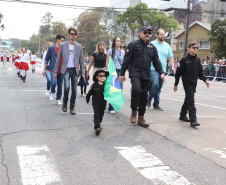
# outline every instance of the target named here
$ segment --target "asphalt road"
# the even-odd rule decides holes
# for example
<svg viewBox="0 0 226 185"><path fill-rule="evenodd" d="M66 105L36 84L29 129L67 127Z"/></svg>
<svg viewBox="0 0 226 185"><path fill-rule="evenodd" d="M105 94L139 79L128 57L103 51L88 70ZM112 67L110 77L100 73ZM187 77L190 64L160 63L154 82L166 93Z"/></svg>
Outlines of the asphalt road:
<svg viewBox="0 0 226 185"><path fill-rule="evenodd" d="M160 105L165 111L157 111L152 108L146 110L145 118L150 124L150 128L144 128L130 123L129 119L131 111L128 96L130 87L129 78L124 84L124 93L126 101L122 109L114 115L110 115L106 109L102 126L103 130L98 138L94 133L93 126L93 113L92 106L85 103L85 97L81 97L79 87L76 102L76 115L62 112L61 107L57 105L55 100L51 101L45 96L46 80L41 74L41 65L37 64L35 73L28 72L26 84L22 82L16 75L16 71L12 64L8 63L6 67L0 63L0 185L44 184L85 185L95 184L108 185L135 185L139 184L154 185L166 184L173 185L185 185L189 184L204 185L226 185L226 83L211 82L208 90L203 82L199 80L196 97L197 116L201 126L196 128L191 128L189 124L178 120L180 110L183 103L184 95L182 83L179 84L178 92L173 92L174 77L167 77L167 82L162 89Z"/></svg>

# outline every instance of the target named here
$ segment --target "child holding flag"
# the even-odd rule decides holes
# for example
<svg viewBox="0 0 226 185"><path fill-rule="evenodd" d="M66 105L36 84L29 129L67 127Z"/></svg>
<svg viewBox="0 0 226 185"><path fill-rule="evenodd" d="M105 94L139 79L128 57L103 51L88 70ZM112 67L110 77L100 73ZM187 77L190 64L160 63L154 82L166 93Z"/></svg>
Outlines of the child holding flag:
<svg viewBox="0 0 226 185"><path fill-rule="evenodd" d="M107 76L109 76L109 72L101 69L99 69L94 73L93 80L94 82L90 88L90 89L87 95L86 96L86 101L88 105L91 95L92 97L92 104L94 112L94 127L96 135L99 135L101 131L102 128L100 127L106 106L106 101L104 98L104 83L106 79Z"/></svg>

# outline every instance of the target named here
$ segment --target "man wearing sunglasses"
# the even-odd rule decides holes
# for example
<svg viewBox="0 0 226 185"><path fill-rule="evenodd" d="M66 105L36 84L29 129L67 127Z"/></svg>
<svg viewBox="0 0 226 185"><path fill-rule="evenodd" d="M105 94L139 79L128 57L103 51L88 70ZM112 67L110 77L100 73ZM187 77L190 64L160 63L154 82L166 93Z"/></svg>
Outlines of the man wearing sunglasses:
<svg viewBox="0 0 226 185"><path fill-rule="evenodd" d="M132 42L128 45L122 66L119 81L125 81L125 72L129 67L129 77L131 80L132 87L131 106L132 111L130 119L131 123L136 124L137 111L138 113L138 118L137 122L139 126L147 127L150 125L145 121L144 116L146 110L147 98L147 94L151 87L151 71L150 69L152 61L156 70L160 75L165 82L164 72L161 63L159 59L157 50L155 46L149 41L151 34L151 27L145 26L140 29L140 39Z"/></svg>
<svg viewBox="0 0 226 185"><path fill-rule="evenodd" d="M71 92L70 107L70 113L74 115L75 114L76 114L74 107L75 107L75 103L77 91L77 84L79 72L79 66L82 73L82 76L85 80L85 75L84 77L85 72L83 58L83 53L81 45L79 43L75 42L75 40L77 36L77 29L71 26L68 30L68 35L70 39L70 40L65 42L60 45L55 67L54 70L54 79L56 78L59 73L64 74L64 95L63 99L62 110L63 112L67 112L67 106L68 98L70 87L70 81L71 83L72 89L71 87L72 94ZM60 60L61 58L62 56L62 60Z"/></svg>
<svg viewBox="0 0 226 185"><path fill-rule="evenodd" d="M197 122L196 111L194 96L196 91L197 81L198 78L202 80L206 83L207 88L209 88L209 82L207 82L203 70L200 59L196 56L198 49L198 43L196 42L190 42L188 46L188 51L189 51L188 55L182 58L179 63L177 69L175 77L174 91L176 92L180 77L182 76L182 80L185 92L185 98L184 103L181 109L179 120L187 122L190 122L191 127L199 126L201 125ZM187 115L187 111L189 114L189 120L187 116Z"/></svg>

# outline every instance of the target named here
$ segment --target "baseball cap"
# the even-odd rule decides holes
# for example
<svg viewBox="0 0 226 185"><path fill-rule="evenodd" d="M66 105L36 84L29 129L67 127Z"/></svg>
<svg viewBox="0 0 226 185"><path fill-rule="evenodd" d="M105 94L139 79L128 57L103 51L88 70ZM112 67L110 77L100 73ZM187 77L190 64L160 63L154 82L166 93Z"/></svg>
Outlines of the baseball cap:
<svg viewBox="0 0 226 185"><path fill-rule="evenodd" d="M152 30L151 27L151 26L143 26L140 30L140 32L147 30L151 30L150 31Z"/></svg>

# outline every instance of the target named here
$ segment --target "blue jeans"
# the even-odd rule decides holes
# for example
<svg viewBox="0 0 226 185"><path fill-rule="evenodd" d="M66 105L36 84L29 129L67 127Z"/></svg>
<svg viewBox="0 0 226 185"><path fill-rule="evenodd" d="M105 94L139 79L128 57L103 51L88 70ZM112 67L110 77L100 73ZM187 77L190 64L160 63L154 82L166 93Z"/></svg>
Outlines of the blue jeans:
<svg viewBox="0 0 226 185"><path fill-rule="evenodd" d="M154 70L151 70L151 76L153 83L151 89L151 91L149 93L148 101L151 101L154 96L154 100L153 107L155 108L159 106L160 97L161 89L163 85L163 78L162 80L158 72Z"/></svg>
<svg viewBox="0 0 226 185"><path fill-rule="evenodd" d="M116 72L119 78L121 70L122 69L116 69ZM108 109L109 111L113 111L114 109L110 103L109 104L109 108ZM121 90L123 90L123 82L121 82L120 87L121 85Z"/></svg>
<svg viewBox="0 0 226 185"><path fill-rule="evenodd" d="M50 71L48 70L46 70L46 74L47 84L47 90L50 90L51 84L51 78Z"/></svg>
<svg viewBox="0 0 226 185"><path fill-rule="evenodd" d="M75 103L77 92L77 87L78 77L76 73L76 69L74 68L67 68L67 69L64 75L64 95L63 100L66 104L68 101L68 97L70 89L70 79L71 81L71 86L72 86L70 102L70 106L72 109L75 105Z"/></svg>
<svg viewBox="0 0 226 185"><path fill-rule="evenodd" d="M49 70L46 70L46 77L47 75L49 79L50 76L51 80L51 93L55 93L56 92L55 88L56 90L57 78L54 80L53 81L54 76L54 72L50 72ZM48 91L48 86L47 89Z"/></svg>
<svg viewBox="0 0 226 185"><path fill-rule="evenodd" d="M64 76L64 74L58 74L57 77L57 91L56 100L60 100L62 96L62 88Z"/></svg>

